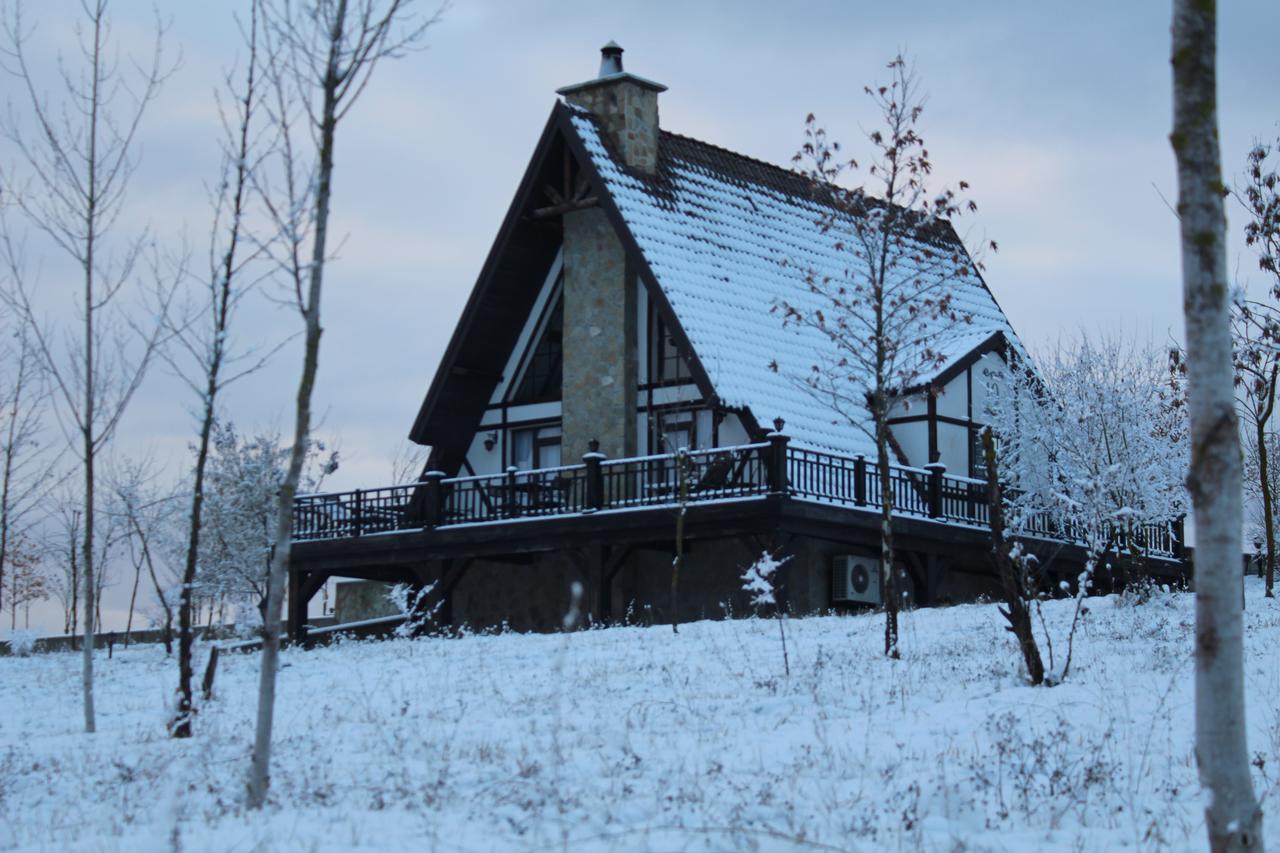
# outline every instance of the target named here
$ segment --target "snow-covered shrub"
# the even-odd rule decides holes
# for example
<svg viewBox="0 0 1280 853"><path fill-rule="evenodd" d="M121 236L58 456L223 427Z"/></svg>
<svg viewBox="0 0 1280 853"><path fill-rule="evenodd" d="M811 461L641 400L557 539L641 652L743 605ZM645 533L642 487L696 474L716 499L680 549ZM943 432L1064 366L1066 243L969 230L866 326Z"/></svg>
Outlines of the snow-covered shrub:
<svg viewBox="0 0 1280 853"><path fill-rule="evenodd" d="M387 598L406 618L395 630L395 636L403 638L412 637L432 619L443 604L443 599L438 599L434 605L429 608L422 606L436 586L432 583L415 589L411 584L395 584L387 590Z"/></svg>
<svg viewBox="0 0 1280 853"><path fill-rule="evenodd" d="M790 556L779 559L768 551L763 551L760 557L744 570L742 577L743 589L750 597L751 605L758 610L777 607L776 584L777 571L789 560ZM785 673L790 676L789 658L787 650L785 626L785 614L779 609L777 613Z"/></svg>
<svg viewBox="0 0 1280 853"><path fill-rule="evenodd" d="M34 650L36 640L36 636L34 632L26 630L15 630L10 632L8 640L9 648L12 655L23 657L30 655Z"/></svg>
<svg viewBox="0 0 1280 853"><path fill-rule="evenodd" d="M743 589L750 597L751 605L757 608L771 607L776 605L776 596L775 583L778 569L791 558L785 556L781 561L768 551L764 551L756 561L745 569L742 575Z"/></svg>
<svg viewBox="0 0 1280 853"><path fill-rule="evenodd" d="M273 549L277 495L285 476L291 448L272 432L242 437L231 423L220 423L214 426L212 447L206 477L196 592L197 597L262 605L266 595L266 581ZM324 442L313 439L309 446L298 491L318 491L326 477L338 468L338 452L327 453ZM178 548L185 547L185 539L180 538Z"/></svg>
<svg viewBox="0 0 1280 853"><path fill-rule="evenodd" d="M1113 559L1140 552L1143 528L1172 525L1190 506L1184 480L1189 460L1189 437L1181 383L1167 368L1167 355L1114 339L1095 342L1083 336L1075 343L1055 350L1035 368L1015 352L1010 370L987 376L988 402L985 414L997 438L999 474L1002 481L1007 538L1015 541L1046 525L1084 545L1085 563L1073 585L1062 580L1059 590L1042 590L1043 594L1074 593L1077 607L1060 661L1054 662L1051 648L1046 683L1057 683L1066 677L1083 600L1094 587L1099 573L1111 570Z"/></svg>

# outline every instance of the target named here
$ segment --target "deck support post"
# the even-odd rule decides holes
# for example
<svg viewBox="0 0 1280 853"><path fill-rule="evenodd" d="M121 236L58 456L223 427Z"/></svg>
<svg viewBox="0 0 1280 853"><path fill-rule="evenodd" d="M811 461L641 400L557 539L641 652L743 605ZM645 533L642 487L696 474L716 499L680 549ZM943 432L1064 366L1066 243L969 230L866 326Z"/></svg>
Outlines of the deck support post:
<svg viewBox="0 0 1280 853"><path fill-rule="evenodd" d="M308 573L290 570L288 574L287 617L287 636L292 643L300 645L305 641L305 627L308 610L308 602L303 593L303 589L305 577Z"/></svg>
<svg viewBox="0 0 1280 853"><path fill-rule="evenodd" d="M443 471L434 470L424 473L424 528L434 528L442 522L443 510L442 482L446 475Z"/></svg>
<svg viewBox="0 0 1280 853"><path fill-rule="evenodd" d="M769 445L768 449L767 476L770 494L786 494L789 488L787 470L787 446L790 438L782 432L786 422L781 418L777 418L774 422L775 430L767 435Z"/></svg>
<svg viewBox="0 0 1280 853"><path fill-rule="evenodd" d="M865 506L867 502L867 490L866 486L867 482L866 478L867 472L866 459L864 455L859 454L855 457L854 466L854 494L855 504L859 506Z"/></svg>
<svg viewBox="0 0 1280 853"><path fill-rule="evenodd" d="M945 463L935 461L924 466L928 473L928 513L931 518L940 518L944 517L942 502L942 482L946 467Z"/></svg>

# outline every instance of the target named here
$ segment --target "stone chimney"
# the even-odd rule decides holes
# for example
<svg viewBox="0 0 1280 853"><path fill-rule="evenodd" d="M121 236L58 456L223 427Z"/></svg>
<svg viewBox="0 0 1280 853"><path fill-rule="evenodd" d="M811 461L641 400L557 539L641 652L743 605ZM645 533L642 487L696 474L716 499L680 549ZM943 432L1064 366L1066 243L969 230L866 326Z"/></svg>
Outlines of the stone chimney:
<svg viewBox="0 0 1280 853"><path fill-rule="evenodd" d="M612 41L601 48L600 72L596 79L564 87L556 90L569 103L583 108L594 114L614 149L628 167L645 174L652 174L656 171L659 130L658 94L666 90L665 86L623 71L622 48Z"/></svg>

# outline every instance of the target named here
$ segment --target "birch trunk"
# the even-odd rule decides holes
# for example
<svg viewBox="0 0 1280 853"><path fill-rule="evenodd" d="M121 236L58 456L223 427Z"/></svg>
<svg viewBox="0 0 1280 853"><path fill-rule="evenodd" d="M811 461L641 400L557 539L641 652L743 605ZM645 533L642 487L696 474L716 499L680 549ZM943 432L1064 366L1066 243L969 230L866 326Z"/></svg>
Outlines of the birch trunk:
<svg viewBox="0 0 1280 853"><path fill-rule="evenodd" d="M1212 0L1174 0L1172 43L1174 119L1170 140L1177 159L1184 304L1188 361L1192 456L1188 479L1196 520L1195 586L1196 590L1195 751L1201 784L1207 795L1206 824L1211 851L1262 850L1262 815L1251 784L1246 738L1242 661L1242 617L1239 598L1242 546L1242 464L1234 396L1229 293L1225 252L1226 227L1216 111L1216 8Z"/></svg>
<svg viewBox="0 0 1280 853"><path fill-rule="evenodd" d="M97 137L99 86L101 79L101 7L94 19L94 38L91 64L92 78L89 112L87 176L84 216L85 228L83 273L84 277L84 409L81 424L84 470L84 521L83 554L85 606L82 690L86 733L94 733L96 728L93 688L95 613L95 568L93 555L95 519L94 514L95 459L96 445L94 432L96 395L94 359L94 314L96 310L94 288L94 259L98 218Z"/></svg>

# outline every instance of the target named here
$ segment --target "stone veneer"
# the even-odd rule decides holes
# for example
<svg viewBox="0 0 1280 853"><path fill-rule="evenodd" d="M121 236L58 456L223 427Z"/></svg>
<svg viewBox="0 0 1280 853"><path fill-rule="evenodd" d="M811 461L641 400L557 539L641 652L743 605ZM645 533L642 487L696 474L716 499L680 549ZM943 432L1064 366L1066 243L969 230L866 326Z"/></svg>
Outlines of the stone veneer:
<svg viewBox="0 0 1280 853"><path fill-rule="evenodd" d="M588 441L598 438L601 452L613 458L635 455L637 390L635 282L627 279L624 250L605 213L598 208L567 213L564 218L563 270L564 318L562 408L562 457L567 465L577 461L588 451Z"/></svg>
<svg viewBox="0 0 1280 853"><path fill-rule="evenodd" d="M625 164L645 174L653 174L656 170L659 138L658 93L664 87L627 75L617 75L612 78L605 78L565 90L566 100L591 112Z"/></svg>

